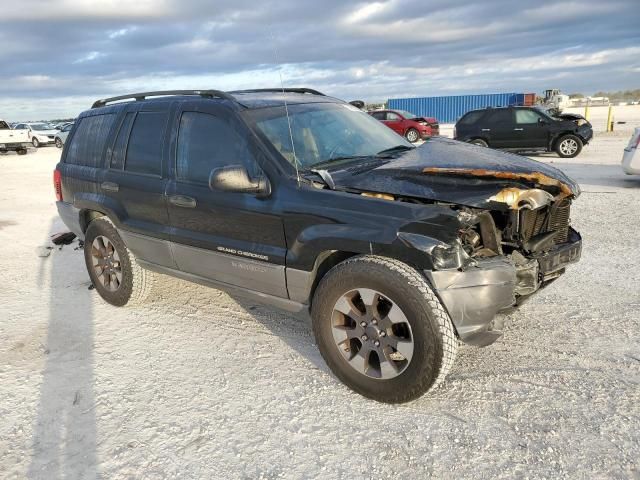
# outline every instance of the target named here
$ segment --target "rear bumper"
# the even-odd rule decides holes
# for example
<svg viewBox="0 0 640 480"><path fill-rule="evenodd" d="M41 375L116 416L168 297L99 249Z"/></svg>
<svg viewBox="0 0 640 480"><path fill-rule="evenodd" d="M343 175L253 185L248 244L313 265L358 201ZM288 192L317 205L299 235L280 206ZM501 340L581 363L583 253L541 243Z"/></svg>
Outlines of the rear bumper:
<svg viewBox="0 0 640 480"><path fill-rule="evenodd" d="M56 203L59 215L63 222L69 229L72 232L80 239L84 240L84 234L80 219L80 210L68 202L58 201Z"/></svg>
<svg viewBox="0 0 640 480"><path fill-rule="evenodd" d="M0 141L0 150L12 150L10 151L24 149L32 145L31 144L30 142L4 142Z"/></svg>
<svg viewBox="0 0 640 480"><path fill-rule="evenodd" d="M498 313L509 310L563 273L565 267L578 261L581 255L581 236L571 228L568 242L558 246L546 253L516 264L512 256L502 256L478 260L476 265L464 271L453 270L425 271L426 276L450 315L459 337L465 343L477 346L485 346L495 342L503 333L494 327L494 319Z"/></svg>

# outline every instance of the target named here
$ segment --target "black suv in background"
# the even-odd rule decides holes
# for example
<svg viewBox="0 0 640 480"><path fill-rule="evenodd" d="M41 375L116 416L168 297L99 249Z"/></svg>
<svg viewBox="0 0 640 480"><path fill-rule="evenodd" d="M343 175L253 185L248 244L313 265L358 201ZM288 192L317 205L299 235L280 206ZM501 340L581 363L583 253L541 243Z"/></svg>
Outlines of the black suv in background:
<svg viewBox="0 0 640 480"><path fill-rule="evenodd" d="M500 107L469 111L455 124L454 139L486 147L516 151L555 151L562 158L572 158L578 155L582 149L591 139L593 135L591 124L585 119L578 115L566 115L552 116L541 109L533 107Z"/></svg>
<svg viewBox="0 0 640 480"><path fill-rule="evenodd" d="M502 335L495 314L513 308L562 274L581 254L581 238L569 225L570 204L579 195L579 185L550 165L437 137L417 148L358 108L310 89L223 92L213 90L140 93L98 101L78 118L70 133L53 176L59 214L68 227L84 240L84 258L94 288L107 302L119 306L143 300L151 292L154 275L158 272L213 286L294 312L310 311L316 340L322 355L336 376L357 392L383 402L404 402L418 397L443 379L454 361L459 341L485 347Z"/></svg>

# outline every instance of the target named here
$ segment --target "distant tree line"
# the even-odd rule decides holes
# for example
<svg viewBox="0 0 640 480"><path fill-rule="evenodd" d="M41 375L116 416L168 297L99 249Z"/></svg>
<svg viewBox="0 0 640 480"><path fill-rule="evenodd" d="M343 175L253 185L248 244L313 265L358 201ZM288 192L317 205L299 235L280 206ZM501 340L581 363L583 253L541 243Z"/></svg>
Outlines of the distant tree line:
<svg viewBox="0 0 640 480"><path fill-rule="evenodd" d="M631 90L614 91L610 92L604 91L599 91L590 96L594 97L608 97L610 101L635 101L640 100L640 89L635 89ZM581 93L573 93L569 94L570 98L585 98L585 95Z"/></svg>

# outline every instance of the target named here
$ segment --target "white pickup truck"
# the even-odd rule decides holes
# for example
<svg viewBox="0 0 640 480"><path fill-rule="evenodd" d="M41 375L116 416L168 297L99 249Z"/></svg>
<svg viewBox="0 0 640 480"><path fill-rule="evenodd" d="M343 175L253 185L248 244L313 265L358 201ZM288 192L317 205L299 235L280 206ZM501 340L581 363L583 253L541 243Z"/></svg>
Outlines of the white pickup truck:
<svg viewBox="0 0 640 480"><path fill-rule="evenodd" d="M0 152L15 151L19 155L23 155L27 153L27 146L31 145L28 132L27 130L14 130L4 121L0 119Z"/></svg>

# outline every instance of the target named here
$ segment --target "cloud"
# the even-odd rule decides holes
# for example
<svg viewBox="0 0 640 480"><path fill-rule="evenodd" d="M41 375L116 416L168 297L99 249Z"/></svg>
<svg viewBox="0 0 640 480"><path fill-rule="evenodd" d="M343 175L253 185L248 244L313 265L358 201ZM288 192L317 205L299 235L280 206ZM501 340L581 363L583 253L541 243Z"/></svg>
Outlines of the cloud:
<svg viewBox="0 0 640 480"><path fill-rule="evenodd" d="M390 0L371 2L292 0L141 0L133 3L128 0L26 0L4 4L0 24L0 115L11 120L23 119L27 112L35 117L75 115L94 99L133 91L169 88L238 88L278 86L280 68L286 85L311 86L345 99L383 100L390 97L502 91L538 92L551 87L587 93L603 89L637 88L640 36L637 0L530 1L488 0L484 2L416 0Z"/></svg>

